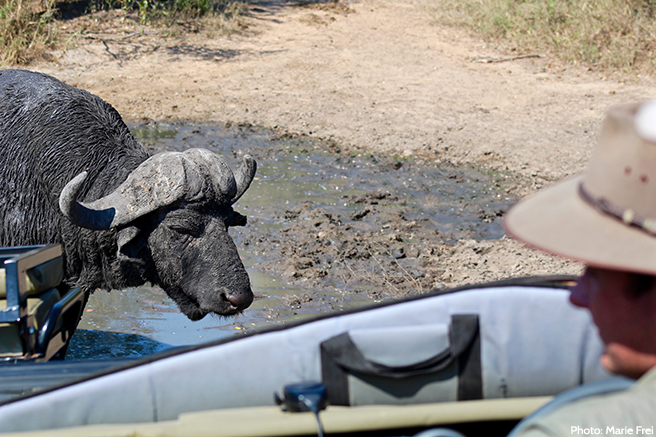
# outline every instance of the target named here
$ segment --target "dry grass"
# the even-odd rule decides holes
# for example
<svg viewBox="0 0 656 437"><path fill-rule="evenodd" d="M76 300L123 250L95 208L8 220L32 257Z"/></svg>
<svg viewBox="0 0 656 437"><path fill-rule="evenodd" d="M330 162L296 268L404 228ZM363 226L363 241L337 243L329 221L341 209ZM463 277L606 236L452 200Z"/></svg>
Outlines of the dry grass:
<svg viewBox="0 0 656 437"><path fill-rule="evenodd" d="M626 76L641 75L656 76L654 51L656 44L656 0L431 0L429 8L436 21L442 24L462 26L475 31L487 40L494 41L505 49L521 54L534 53L548 54L566 64L581 65ZM90 0L84 13L120 9L140 26L168 27L171 35L202 29L227 29L239 27L239 16L246 10L242 2L230 0ZM25 64L42 55L49 48L62 47L71 32L60 32L60 10L56 8L67 2L55 4L55 0L0 0L0 65Z"/></svg>
<svg viewBox="0 0 656 437"><path fill-rule="evenodd" d="M34 60L46 58L49 49L64 48L83 33L97 31L100 27L105 32L113 29L146 31L165 28L165 34L174 36L185 33L206 31L213 34L231 32L240 29L240 18L246 9L243 2L232 0L88 0L85 6L80 7L80 2L66 1L55 3L55 0L0 0L0 66L28 64ZM65 23L61 19L63 14L68 16Z"/></svg>
<svg viewBox="0 0 656 437"><path fill-rule="evenodd" d="M0 61L1 65L14 64L23 64L29 62L35 55L51 44L56 36L53 21L54 8L52 0L0 0Z"/></svg>
<svg viewBox="0 0 656 437"><path fill-rule="evenodd" d="M436 20L443 24L462 26L475 31L488 40L496 42L506 49L520 53L547 53L564 63L587 66L594 69L619 73L623 75L656 75L656 63L654 57L654 50L656 43L656 22L654 18L656 0L439 0L431 9Z"/></svg>

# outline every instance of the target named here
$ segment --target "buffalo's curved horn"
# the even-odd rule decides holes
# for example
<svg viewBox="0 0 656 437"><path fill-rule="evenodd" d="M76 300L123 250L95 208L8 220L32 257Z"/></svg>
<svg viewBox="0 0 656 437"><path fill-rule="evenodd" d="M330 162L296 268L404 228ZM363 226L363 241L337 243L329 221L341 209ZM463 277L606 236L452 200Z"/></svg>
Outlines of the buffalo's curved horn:
<svg viewBox="0 0 656 437"><path fill-rule="evenodd" d="M59 199L59 206L63 214L76 224L83 227L94 229L108 229L111 225L111 223L115 216L115 209L113 208L100 211L92 210L76 201L83 184L88 175L87 171L84 171L71 180L64 188L61 193Z"/></svg>
<svg viewBox="0 0 656 437"><path fill-rule="evenodd" d="M59 198L60 211L74 223L82 227L95 230L103 230L123 225L159 208L170 204L190 193L198 193L202 188L202 179L197 165L181 152L166 152L152 156L131 173L123 183L110 194L93 202L83 203L76 201L83 183L87 176L86 172L81 173L69 182L62 191Z"/></svg>
<svg viewBox="0 0 656 437"><path fill-rule="evenodd" d="M255 160L249 155L244 155L242 164L234 175L237 189L231 200L233 204L242 196L249 187L257 171L257 165Z"/></svg>
<svg viewBox="0 0 656 437"><path fill-rule="evenodd" d="M231 204L235 203L244 193L249 187L255 175L257 166L255 160L249 155L245 155L242 163L238 170L234 174L222 158L214 153L204 149L189 149L183 153L187 154L199 164L204 164L214 183L216 190L220 194Z"/></svg>
<svg viewBox="0 0 656 437"><path fill-rule="evenodd" d="M218 193L228 202L232 199L237 191L237 185L232 171L221 157L216 154L206 149L195 148L186 150L184 154L201 166L210 177Z"/></svg>
<svg viewBox="0 0 656 437"><path fill-rule="evenodd" d="M180 199L194 200L203 195L206 179L210 180L219 195L229 204L236 202L250 185L256 170L256 162L247 154L235 177L222 158L205 149L190 149L184 152L165 152L152 156L135 169L120 186L111 193L100 199L87 203L82 203L77 201L87 173L83 172L71 180L63 189L59 198L60 209L65 216L79 226L95 230L102 230L124 225L148 213L169 205Z"/></svg>

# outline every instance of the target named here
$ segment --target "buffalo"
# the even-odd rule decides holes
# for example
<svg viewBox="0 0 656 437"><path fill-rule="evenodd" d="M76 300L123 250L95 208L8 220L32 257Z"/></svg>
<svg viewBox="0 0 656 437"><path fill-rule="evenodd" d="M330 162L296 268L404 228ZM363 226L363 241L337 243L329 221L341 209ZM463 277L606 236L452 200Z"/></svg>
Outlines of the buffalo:
<svg viewBox="0 0 656 437"><path fill-rule="evenodd" d="M232 206L250 186L256 171L256 162L247 154L234 174L219 155L204 149L190 149L183 152L149 153L133 136L116 110L100 98L44 74L19 70L0 71L0 245L9 246L59 243L64 251L65 286L82 288L89 293L97 289L112 290L149 283L160 286L190 320L198 320L211 313L227 316L242 312L254 300L249 278L228 231L229 227L246 225L246 217L235 211Z"/></svg>

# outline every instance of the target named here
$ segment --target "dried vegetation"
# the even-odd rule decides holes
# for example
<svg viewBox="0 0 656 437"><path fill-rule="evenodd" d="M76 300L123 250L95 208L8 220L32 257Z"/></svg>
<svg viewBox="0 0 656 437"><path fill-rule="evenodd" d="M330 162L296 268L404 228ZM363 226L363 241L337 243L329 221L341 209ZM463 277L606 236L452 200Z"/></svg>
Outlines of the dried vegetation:
<svg viewBox="0 0 656 437"><path fill-rule="evenodd" d="M623 76L640 75L654 76L656 72L656 62L654 58L654 50L656 46L656 23L654 19L656 1L652 0L440 0L438 4L428 7L436 20L443 24L462 26L474 30L486 39L496 43L506 50L523 54L536 53L548 54L564 63L585 66L593 69Z"/></svg>
<svg viewBox="0 0 656 437"><path fill-rule="evenodd" d="M537 53L549 54L566 64L580 65L625 76L636 75L654 75L656 71L654 52L656 40L655 0L435 0L427 2L429 11L439 23L467 27L509 51L522 54ZM27 64L36 59L47 58L49 50L65 48L90 30L83 19L76 23L75 18L86 17L86 23L109 19L126 34L130 31L151 32L157 29L167 35L176 35L187 32L234 30L244 26L239 19L247 9L245 2L229 0L67 0L57 3L53 0L0 0L0 63L4 65ZM318 1L305 6L325 7L325 2Z"/></svg>
<svg viewBox="0 0 656 437"><path fill-rule="evenodd" d="M103 32L108 39L124 38L139 34L159 33L164 36L169 36L208 30L213 34L231 31L240 27L239 18L245 10L244 2L228 0L65 0L57 3L53 0L0 0L0 66L25 65L36 60L49 59L53 50L65 49L80 38L99 38L93 32Z"/></svg>

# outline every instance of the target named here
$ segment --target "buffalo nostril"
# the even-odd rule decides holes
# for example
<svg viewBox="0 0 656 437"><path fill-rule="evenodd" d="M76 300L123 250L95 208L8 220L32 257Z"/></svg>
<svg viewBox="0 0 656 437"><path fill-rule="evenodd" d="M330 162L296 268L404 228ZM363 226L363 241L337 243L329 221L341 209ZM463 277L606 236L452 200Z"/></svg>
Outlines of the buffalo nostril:
<svg viewBox="0 0 656 437"><path fill-rule="evenodd" d="M243 310L247 308L251 304L253 300L253 296L252 292L238 292L229 294L225 297L227 301L239 310Z"/></svg>

